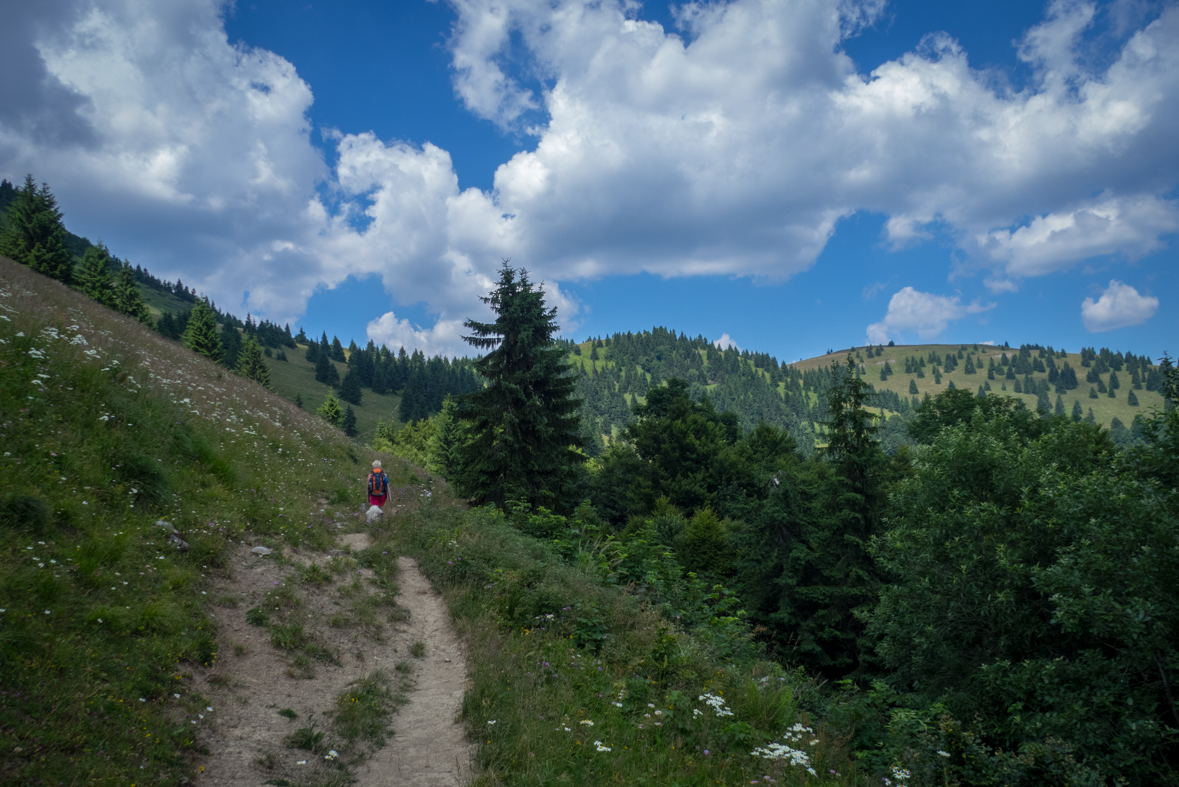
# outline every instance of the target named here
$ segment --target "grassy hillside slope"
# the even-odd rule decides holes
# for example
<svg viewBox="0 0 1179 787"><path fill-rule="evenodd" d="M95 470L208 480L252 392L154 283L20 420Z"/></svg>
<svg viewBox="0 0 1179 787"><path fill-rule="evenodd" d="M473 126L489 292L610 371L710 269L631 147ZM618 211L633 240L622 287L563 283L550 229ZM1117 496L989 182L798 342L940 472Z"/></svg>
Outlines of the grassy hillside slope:
<svg viewBox="0 0 1179 787"><path fill-rule="evenodd" d="M1002 370L996 371L996 380L988 381L986 365L991 357L998 363L1005 352L1010 359L1019 349L972 345L928 344L885 347L883 356L870 358L864 357L865 379L879 391L892 391L903 397L911 396L910 381L916 383L919 398L928 393L933 396L948 389L951 381L958 387L974 392L988 383L993 393L1021 400L1032 410L1036 408L1037 394L1015 393L1013 381L1004 379ZM1067 361L1078 374L1080 387L1061 395L1069 413L1074 403L1079 401L1086 413L1092 408L1096 423L1108 428L1116 416L1128 427L1136 416L1163 407L1163 397L1156 391L1134 390L1139 406L1128 405L1127 394L1131 390L1129 374L1119 374L1121 385L1112 399L1102 392L1095 400L1088 397L1090 383L1085 382L1086 368L1082 367L1080 353L1068 353L1066 357L1058 358L1056 363L1061 366ZM904 371L906 358L927 357L931 351L943 356L960 352L982 359L982 367L974 374L966 374L964 361L949 374L943 373L941 384L936 383L931 368L927 363L924 380ZM846 360L848 351L805 360L794 365L802 370L827 367L834 363L843 364ZM894 373L886 382L879 380L879 374L887 360ZM1036 372L1031 375L1035 381L1047 380L1048 372ZM1104 385L1108 386L1111 374L1107 372L1100 376ZM1054 389L1049 398L1054 405L1057 395Z"/></svg>
<svg viewBox="0 0 1179 787"><path fill-rule="evenodd" d="M282 560L283 548L328 548L350 514L360 517L359 492L372 455L303 410L51 280L0 258L0 659L0 784L181 785L198 778L209 730L218 724L217 707L192 689L192 675L215 668L232 681L232 658L218 632L213 605L236 602L212 597L213 582L233 571L225 557L230 543L265 544ZM399 500L413 500L373 530L374 544L354 558L377 571L402 551L417 557L448 598L468 646L470 677L462 718L478 747L479 785L606 784L684 785L745 784L768 777L786 785L866 784L848 758L846 736L811 722L804 710L817 694L811 681L762 661L730 599L685 576L660 547L623 555L591 523L465 510L440 483L385 455ZM676 592L658 607L616 574L624 567ZM257 782L277 782L258 765ZM332 784L350 781L342 769Z"/></svg>
<svg viewBox="0 0 1179 787"><path fill-rule="evenodd" d="M189 674L219 660L216 628L205 603L205 588L225 569L225 545L245 537L276 547L286 544L331 545L333 525L322 518L316 499L358 500L367 466L351 441L308 414L51 280L0 258L0 562L0 783L177 784L195 774L202 726L216 721L205 700L186 689ZM154 522L162 517L177 528L186 549ZM403 465L387 458L395 473Z"/></svg>
<svg viewBox="0 0 1179 787"><path fill-rule="evenodd" d="M300 395L305 410L314 413L332 391L331 387L315 381L314 365L305 359L306 345L299 345L295 350L286 349L287 361L279 361L272 358L266 359L271 372L271 381L275 393L292 402ZM370 389L364 389L361 404L352 406L357 418L357 440L365 444L371 443L378 422L396 422L401 395L377 395ZM347 364L332 361L342 379L348 371ZM346 408L348 403L341 403Z"/></svg>

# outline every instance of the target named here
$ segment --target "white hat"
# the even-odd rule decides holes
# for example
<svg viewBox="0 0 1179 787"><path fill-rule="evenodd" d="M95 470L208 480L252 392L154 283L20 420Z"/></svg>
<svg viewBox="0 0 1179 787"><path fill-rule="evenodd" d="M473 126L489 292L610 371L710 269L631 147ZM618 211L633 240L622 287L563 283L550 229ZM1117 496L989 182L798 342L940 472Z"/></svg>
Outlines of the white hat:
<svg viewBox="0 0 1179 787"><path fill-rule="evenodd" d="M373 469L380 469L381 467L381 461L379 460L375 460L372 464Z"/></svg>

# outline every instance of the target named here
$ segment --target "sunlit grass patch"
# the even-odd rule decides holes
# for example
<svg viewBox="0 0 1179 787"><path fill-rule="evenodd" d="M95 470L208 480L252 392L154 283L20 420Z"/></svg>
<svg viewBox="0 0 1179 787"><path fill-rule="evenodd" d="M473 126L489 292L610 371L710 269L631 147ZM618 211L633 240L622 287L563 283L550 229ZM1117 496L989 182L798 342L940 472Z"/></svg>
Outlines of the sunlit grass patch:
<svg viewBox="0 0 1179 787"><path fill-rule="evenodd" d="M800 709L800 698L814 693L814 684L805 676L788 673L746 647L736 659L718 656L731 651L729 623L718 628L712 640L667 618L626 589L611 585L593 564L569 565L550 545L522 534L498 515L482 510L465 512L442 501L421 507L416 515L403 518L392 542L412 555L442 589L466 646L470 686L464 698L463 716L478 747L476 785L609 784L664 785L747 784L838 785L861 783L848 749Z"/></svg>
<svg viewBox="0 0 1179 787"><path fill-rule="evenodd" d="M217 632L207 608L239 604L238 598L211 596L211 580L225 575L229 546L263 539L277 547L330 548L342 524L321 514L318 499L348 488L358 500L365 468L357 447L320 421L171 342L22 267L0 260L0 381L0 706L0 780L6 783L127 784L177 784L194 776L204 728L216 714L187 690L195 668L220 663ZM280 590L260 603L258 625L292 625L285 617L296 602ZM293 653L314 662L331 654L314 640ZM385 458L391 473L405 473L396 460Z"/></svg>

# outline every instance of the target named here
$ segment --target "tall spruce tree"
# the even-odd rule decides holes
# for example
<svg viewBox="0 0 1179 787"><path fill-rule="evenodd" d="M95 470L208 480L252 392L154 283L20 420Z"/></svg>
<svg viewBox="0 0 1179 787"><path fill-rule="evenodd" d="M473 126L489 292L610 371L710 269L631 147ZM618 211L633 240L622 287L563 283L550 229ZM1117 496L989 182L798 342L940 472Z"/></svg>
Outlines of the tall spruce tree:
<svg viewBox="0 0 1179 787"><path fill-rule="evenodd" d="M223 350L220 338L217 331L214 312L209 305L207 299L202 299L197 301L189 317L188 324L183 337L183 344L190 349L216 362L221 363L223 356Z"/></svg>
<svg viewBox="0 0 1179 787"><path fill-rule="evenodd" d="M572 447L579 444L578 400L574 398L576 379L564 359L565 351L554 339L558 329L555 308L546 308L543 291L531 283L525 270L516 271L505 260L495 289L483 300L497 316L492 324L467 320L465 325L474 334L463 339L476 349L490 351L474 364L487 383L486 387L465 396L459 414L469 424L472 441L463 474L467 494L476 504L493 503L501 507L510 499L522 499L530 505L559 509L572 508L571 494L576 464L585 458Z"/></svg>
<svg viewBox="0 0 1179 787"><path fill-rule="evenodd" d="M806 637L823 665L845 670L855 665L858 658L857 640L864 626L858 616L875 602L880 582L869 548L870 539L879 532L885 497L882 483L886 458L876 437L878 416L867 409L873 387L854 375L855 362L849 357L844 369L832 368L834 383L828 393L828 443L825 454L833 473L824 496L825 520L807 538L815 551L803 581L795 591L809 609Z"/></svg>
<svg viewBox="0 0 1179 787"><path fill-rule="evenodd" d="M262 348L254 336L248 336L243 344L238 358L237 371L242 376L255 381L267 389L271 388L270 372L265 360ZM233 327L226 330L236 332Z"/></svg>
<svg viewBox="0 0 1179 787"><path fill-rule="evenodd" d="M116 308L115 282L111 274L111 257L105 245L99 242L86 250L77 274L77 280L83 292L92 299L109 308Z"/></svg>
<svg viewBox="0 0 1179 787"><path fill-rule="evenodd" d="M362 393L359 376L354 369L349 369L342 381L340 387L340 398L347 403L358 405L361 403Z"/></svg>
<svg viewBox="0 0 1179 787"><path fill-rule="evenodd" d="M30 173L7 212L3 231L0 235L0 254L69 285L72 279L72 258L65 244L66 235L57 201L45 183L39 189Z"/></svg>
<svg viewBox="0 0 1179 787"><path fill-rule="evenodd" d="M340 426L347 436L354 437L358 434L357 420L356 415L351 405L348 405L341 422Z"/></svg>
<svg viewBox="0 0 1179 787"><path fill-rule="evenodd" d="M134 271L128 263L123 261L115 278L114 287L115 309L121 313L146 325L151 325L151 318L150 311L135 280Z"/></svg>

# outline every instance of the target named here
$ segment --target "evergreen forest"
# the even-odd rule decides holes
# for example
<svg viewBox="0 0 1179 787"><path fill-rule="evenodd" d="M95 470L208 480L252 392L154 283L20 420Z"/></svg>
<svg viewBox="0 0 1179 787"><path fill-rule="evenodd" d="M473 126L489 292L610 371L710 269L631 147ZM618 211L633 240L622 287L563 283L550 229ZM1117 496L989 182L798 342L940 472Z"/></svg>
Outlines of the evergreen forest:
<svg viewBox="0 0 1179 787"><path fill-rule="evenodd" d="M1072 352L1039 344L862 346L791 364L661 328L571 343L556 336L556 314L525 272L505 264L486 299L496 319L466 324L477 358L450 359L308 335L251 316L239 321L184 285L161 282L93 243L73 255L53 194L30 178L21 189L4 183L0 253L130 319L127 336L149 329L179 343L161 342L218 370L201 395L215 409L224 369L276 434L267 445L231 437L220 423L203 438L113 363L97 371L50 357L6 316L0 353L16 372L0 387L3 430L17 448L0 501L0 531L11 554L45 532L81 538L98 531L91 512L72 500L55 514L43 500L45 478L77 472L109 492L107 531L118 517L152 519L133 505L182 515L169 484L222 509L234 536L252 527L284 543L332 539L308 502L306 533L288 532L284 509L252 499L231 511L223 501L245 494L266 451L331 451L317 484L342 504L361 448L406 459L432 475L412 492L425 502L403 547L436 557L434 577L477 593L469 602L513 648L518 662L549 667L546 622L560 628L559 651L614 664L614 683L587 681L575 703L610 702L610 713L634 713L616 735L639 735L646 706L680 726L661 746L725 747L746 784L749 756L809 763L806 746L844 764L824 775L807 765L791 784L1179 786L1179 374L1169 359L1088 346ZM155 658L215 662L213 635L160 619L151 604L131 614L108 604L76 619L119 621L121 638L151 631ZM64 596L86 610L104 559L91 539L73 577L14 571L5 590L47 609ZM17 657L47 686L56 660L80 666L29 611L19 637L0 642L10 680ZM164 451L142 430L99 434L90 410L120 397L127 427L144 419L168 436ZM84 466L42 450L54 414L76 420ZM749 716L702 730L685 718L688 686L720 716L728 697ZM534 773L526 755L487 733L486 750L505 774ZM723 766L676 760L676 784L726 783ZM788 717L815 740L762 755L771 727L781 737ZM190 521L201 553L216 567L225 531ZM472 719L507 695L485 682L463 711ZM623 658L613 637L640 617L650 623ZM158 673L119 690L166 698ZM36 341L74 354L59 328L46 324ZM0 720L33 736L30 719L0 702ZM190 568L154 591L182 593L200 572ZM278 410L267 388L320 415ZM193 745L162 713L157 722L178 747ZM190 598L170 614L196 622L202 614ZM67 410L75 389L88 392L85 414ZM430 508L435 490L456 500L446 512ZM25 434L26 414L35 409L39 432ZM538 784L554 781L522 776L501 783ZM282 431L298 422L297 440Z"/></svg>

